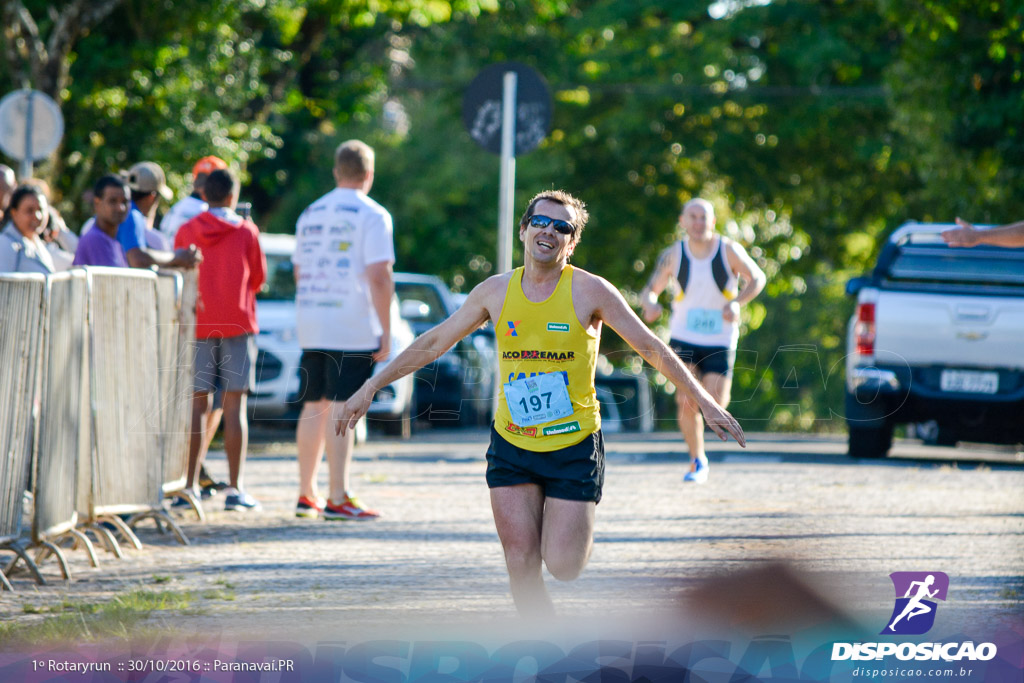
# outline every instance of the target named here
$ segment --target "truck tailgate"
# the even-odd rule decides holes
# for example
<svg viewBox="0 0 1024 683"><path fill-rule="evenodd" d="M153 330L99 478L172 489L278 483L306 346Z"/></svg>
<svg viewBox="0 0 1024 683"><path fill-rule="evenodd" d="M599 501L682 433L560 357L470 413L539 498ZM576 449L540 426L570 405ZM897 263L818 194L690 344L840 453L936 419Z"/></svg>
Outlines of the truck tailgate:
<svg viewBox="0 0 1024 683"><path fill-rule="evenodd" d="M876 307L877 338L875 342L876 354L898 354L910 365L928 365L937 364L984 368L1024 368L1024 298L920 293L885 290L878 299Z"/></svg>

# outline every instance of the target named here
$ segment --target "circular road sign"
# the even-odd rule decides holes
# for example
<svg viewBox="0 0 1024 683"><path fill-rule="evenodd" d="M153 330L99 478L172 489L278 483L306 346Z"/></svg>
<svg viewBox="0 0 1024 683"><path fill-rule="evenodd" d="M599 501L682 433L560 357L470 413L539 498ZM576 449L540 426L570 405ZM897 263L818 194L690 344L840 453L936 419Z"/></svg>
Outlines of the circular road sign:
<svg viewBox="0 0 1024 683"><path fill-rule="evenodd" d="M46 93L30 90L20 90L8 94L0 100L0 149L11 158L30 162L44 159L56 150L64 131L64 121L58 105Z"/></svg>
<svg viewBox="0 0 1024 683"><path fill-rule="evenodd" d="M519 156L535 149L546 136L550 128L552 112L551 96L543 77L533 68L519 62L503 62L484 67L467 88L463 101L463 121L471 137L483 148L495 154L501 154L503 81L505 72L514 71L517 75L517 95L515 124L515 144L514 155Z"/></svg>

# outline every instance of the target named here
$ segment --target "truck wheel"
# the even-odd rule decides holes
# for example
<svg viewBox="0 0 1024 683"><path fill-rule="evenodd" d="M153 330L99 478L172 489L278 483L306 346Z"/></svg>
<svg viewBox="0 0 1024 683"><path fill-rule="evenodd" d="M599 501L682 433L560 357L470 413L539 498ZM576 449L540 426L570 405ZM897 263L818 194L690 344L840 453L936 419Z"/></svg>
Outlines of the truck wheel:
<svg viewBox="0 0 1024 683"><path fill-rule="evenodd" d="M888 424L883 426L871 428L848 426L848 453L851 458L864 459L870 459L885 458L892 444L893 426Z"/></svg>

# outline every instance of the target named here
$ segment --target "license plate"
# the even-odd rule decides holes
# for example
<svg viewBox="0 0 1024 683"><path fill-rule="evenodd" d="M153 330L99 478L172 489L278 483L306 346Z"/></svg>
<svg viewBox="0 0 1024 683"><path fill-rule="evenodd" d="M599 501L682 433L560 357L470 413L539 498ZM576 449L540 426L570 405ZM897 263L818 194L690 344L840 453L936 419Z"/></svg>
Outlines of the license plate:
<svg viewBox="0 0 1024 683"><path fill-rule="evenodd" d="M998 372L965 371L961 370L945 370L941 372L940 385L942 391L953 392L995 394L998 390Z"/></svg>

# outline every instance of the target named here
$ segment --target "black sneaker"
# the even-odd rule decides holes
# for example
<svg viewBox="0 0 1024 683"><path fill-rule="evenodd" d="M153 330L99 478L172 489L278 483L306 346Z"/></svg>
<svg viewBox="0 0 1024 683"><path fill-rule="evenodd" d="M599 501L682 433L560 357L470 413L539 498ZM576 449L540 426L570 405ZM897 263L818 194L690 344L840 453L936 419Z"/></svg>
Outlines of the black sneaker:
<svg viewBox="0 0 1024 683"><path fill-rule="evenodd" d="M200 494L202 499L207 499L228 487L227 482L218 482L214 480L202 470L198 480L198 485L200 489Z"/></svg>

